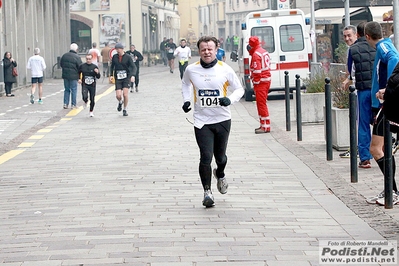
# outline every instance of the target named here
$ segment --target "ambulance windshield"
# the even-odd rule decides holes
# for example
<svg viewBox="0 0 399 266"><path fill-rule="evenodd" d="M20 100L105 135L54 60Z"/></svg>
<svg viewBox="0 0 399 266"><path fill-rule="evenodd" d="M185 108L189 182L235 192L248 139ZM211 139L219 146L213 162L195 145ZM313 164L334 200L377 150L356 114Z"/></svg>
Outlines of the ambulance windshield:
<svg viewBox="0 0 399 266"><path fill-rule="evenodd" d="M273 28L269 26L266 26L262 27L255 27L251 29L251 36L258 36L261 46L270 53L273 53L275 50L275 44Z"/></svg>

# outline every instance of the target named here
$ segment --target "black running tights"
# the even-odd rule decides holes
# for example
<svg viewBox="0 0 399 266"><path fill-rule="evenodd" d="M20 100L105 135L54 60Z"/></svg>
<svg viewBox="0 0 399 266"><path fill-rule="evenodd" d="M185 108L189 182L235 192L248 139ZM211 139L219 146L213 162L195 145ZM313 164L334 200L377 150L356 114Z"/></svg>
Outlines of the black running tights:
<svg viewBox="0 0 399 266"><path fill-rule="evenodd" d="M211 167L212 158L214 155L217 166L217 176L220 178L224 177L224 170L227 163L227 159L226 152L229 134L231 126L231 120L227 120L216 124L205 125L200 129L194 127L195 131L195 135L198 146L200 150L200 154L199 173L204 190L207 190L211 188L212 169Z"/></svg>
<svg viewBox="0 0 399 266"><path fill-rule="evenodd" d="M94 109L95 103L96 87L90 86L82 86L82 98L85 103L89 102L88 101L88 94L90 94L90 111L91 113Z"/></svg>

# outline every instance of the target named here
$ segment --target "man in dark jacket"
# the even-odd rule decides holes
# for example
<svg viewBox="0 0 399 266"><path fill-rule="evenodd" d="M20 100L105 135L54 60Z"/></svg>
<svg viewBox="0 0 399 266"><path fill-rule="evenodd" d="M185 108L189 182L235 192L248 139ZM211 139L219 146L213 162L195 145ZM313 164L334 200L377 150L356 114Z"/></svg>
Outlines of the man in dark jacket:
<svg viewBox="0 0 399 266"><path fill-rule="evenodd" d="M126 53L132 57L132 59L136 66L136 70L135 81L134 83L136 92L138 92L139 77L139 73L140 61L144 60L143 59L143 57L141 53L135 49L135 45L131 45L130 48L130 50L126 52ZM133 82L131 85L130 92L133 92Z"/></svg>
<svg viewBox="0 0 399 266"><path fill-rule="evenodd" d="M369 45L364 34L364 29L366 22L360 22L357 27L357 41L350 47L348 57L353 62L353 66L351 70L351 76L354 76L355 86L357 90L358 108L358 151L360 159L359 168L371 168L370 160L372 156L370 152L371 134L370 124L372 124L373 114L372 116L371 99L372 95L371 94L372 80L374 60L376 52L374 48Z"/></svg>
<svg viewBox="0 0 399 266"><path fill-rule="evenodd" d="M63 108L67 110L69 103L71 97L72 108L76 108L77 90L79 75L78 71L79 67L82 63L81 57L77 54L78 46L75 42L70 45L70 51L66 53L62 56L60 61L60 65L62 69L62 77L64 80L64 103Z"/></svg>
<svg viewBox="0 0 399 266"><path fill-rule="evenodd" d="M166 37L164 37L162 42L160 44L160 49L162 60L165 66L167 66L167 60L168 62L165 48L165 45L168 41Z"/></svg>
<svg viewBox="0 0 399 266"><path fill-rule="evenodd" d="M111 62L110 72L111 74L110 79L111 83L115 82L115 86L116 98L118 101L117 111L119 112L122 111L122 104L123 106L123 116L128 116L127 110L128 100L128 91L130 86L135 80L136 70L136 66L133 61L131 57L125 53L123 49L124 47L121 43L117 43L115 46L117 53L113 55Z"/></svg>

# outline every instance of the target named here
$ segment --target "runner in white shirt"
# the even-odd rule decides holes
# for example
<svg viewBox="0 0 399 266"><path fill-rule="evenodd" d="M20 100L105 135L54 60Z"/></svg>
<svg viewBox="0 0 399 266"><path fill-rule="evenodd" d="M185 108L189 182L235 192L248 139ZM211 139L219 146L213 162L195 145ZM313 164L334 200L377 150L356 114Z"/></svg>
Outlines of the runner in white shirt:
<svg viewBox="0 0 399 266"><path fill-rule="evenodd" d="M200 61L188 66L184 74L182 81L182 94L184 103L182 108L186 113L190 111L191 99L194 96L194 128L196 140L200 150L200 155L199 172L204 192L204 198L202 204L206 207L210 207L214 206L214 198L211 191L211 185L212 171L211 164L213 155L215 158L217 168L213 170L213 174L217 180L217 186L218 190L222 195L227 192L228 184L226 180L224 171L227 163L226 151L231 124L231 114L229 105L239 101L244 94L244 90L237 76L232 68L223 62L216 60L216 53L218 40L214 37L204 36L199 39L197 44L200 55ZM228 90L232 92L228 97L227 94Z"/></svg>
<svg viewBox="0 0 399 266"><path fill-rule="evenodd" d="M180 43L180 45L174 52L174 56L176 56L178 57L179 65L180 77L182 80L184 72L188 65L188 60L191 59L191 49L187 46L186 45L186 40L184 39L182 39Z"/></svg>
<svg viewBox="0 0 399 266"><path fill-rule="evenodd" d="M96 42L93 42L92 47L87 53L92 55L92 63L96 65L97 67L98 65L99 59L101 55L101 53L98 48L97 50L97 46Z"/></svg>
<svg viewBox="0 0 399 266"><path fill-rule="evenodd" d="M38 103L41 104L43 103L42 99L43 85L43 78L44 74L43 72L46 68L45 60L44 60L42 56L38 55L40 54L40 49L35 47L34 52L34 56L30 57L27 64L27 69L31 69L31 81L32 85L31 89L30 102L32 104L34 104L34 96L37 84L38 82L39 86L39 98Z"/></svg>

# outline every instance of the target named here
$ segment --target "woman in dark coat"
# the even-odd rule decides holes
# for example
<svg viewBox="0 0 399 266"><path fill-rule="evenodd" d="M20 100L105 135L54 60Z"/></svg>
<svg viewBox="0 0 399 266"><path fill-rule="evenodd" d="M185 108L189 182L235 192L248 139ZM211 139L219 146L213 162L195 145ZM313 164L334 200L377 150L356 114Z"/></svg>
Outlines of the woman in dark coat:
<svg viewBox="0 0 399 266"><path fill-rule="evenodd" d="M12 75L12 68L17 66L17 65L16 61L12 58L12 56L10 52L6 52L4 55L3 61L4 79L6 96L9 97L15 96L13 95L15 94L11 94L12 84L17 82L16 79L16 77Z"/></svg>

